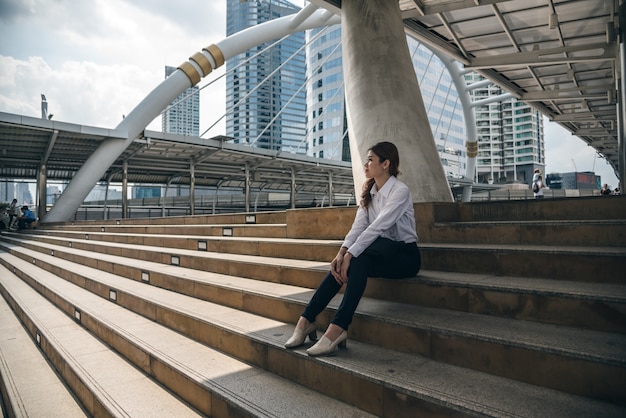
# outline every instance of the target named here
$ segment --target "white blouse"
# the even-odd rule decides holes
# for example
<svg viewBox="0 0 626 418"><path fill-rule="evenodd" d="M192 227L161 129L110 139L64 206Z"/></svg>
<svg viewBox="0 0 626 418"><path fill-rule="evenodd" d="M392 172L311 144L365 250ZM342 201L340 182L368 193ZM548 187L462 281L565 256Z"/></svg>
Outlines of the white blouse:
<svg viewBox="0 0 626 418"><path fill-rule="evenodd" d="M408 243L418 242L412 198L408 187L394 176L391 176L379 191L375 183L371 190L372 199L367 209L360 206L358 207L354 223L345 238L343 244L354 257L358 257L363 251L379 237L383 237L396 241Z"/></svg>

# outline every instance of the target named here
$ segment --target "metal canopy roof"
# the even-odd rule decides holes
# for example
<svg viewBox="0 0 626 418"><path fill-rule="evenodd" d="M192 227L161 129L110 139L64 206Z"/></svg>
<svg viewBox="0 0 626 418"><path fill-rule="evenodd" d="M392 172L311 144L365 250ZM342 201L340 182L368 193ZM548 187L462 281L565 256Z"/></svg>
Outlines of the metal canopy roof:
<svg viewBox="0 0 626 418"><path fill-rule="evenodd" d="M616 36L618 25L618 0L399 0L406 32L425 44L442 52L462 63L468 69L475 70L521 100L528 103L552 120L593 147L608 160L617 172L618 164L616 74L620 72ZM311 0L318 5L339 13L342 0Z"/></svg>
<svg viewBox="0 0 626 418"><path fill-rule="evenodd" d="M123 166L127 163L128 182L146 184L189 184L191 165L193 160L196 186L245 188L246 168L249 174L251 188L272 191L290 191L293 173L297 191L326 193L332 180L333 193L354 194L354 188L350 163L317 159L295 154L281 153L224 142L228 137L206 139L149 131L144 131L140 138L135 140L107 171L100 180L104 182L121 183L123 179ZM125 140L115 130L111 130L27 117L0 112L0 178L37 178L38 167L42 164L46 165L48 179L64 181L71 179L88 157L104 140L111 139Z"/></svg>

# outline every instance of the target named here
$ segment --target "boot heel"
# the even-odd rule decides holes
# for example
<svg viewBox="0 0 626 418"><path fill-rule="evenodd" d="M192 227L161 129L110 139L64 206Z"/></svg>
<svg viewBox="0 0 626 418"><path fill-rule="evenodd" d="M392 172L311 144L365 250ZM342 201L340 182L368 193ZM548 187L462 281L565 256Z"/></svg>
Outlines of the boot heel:
<svg viewBox="0 0 626 418"><path fill-rule="evenodd" d="M309 340L314 342L317 341L317 330L315 329L309 333L308 336Z"/></svg>
<svg viewBox="0 0 626 418"><path fill-rule="evenodd" d="M339 349L340 348L347 348L347 339L346 339L342 341L338 344Z"/></svg>

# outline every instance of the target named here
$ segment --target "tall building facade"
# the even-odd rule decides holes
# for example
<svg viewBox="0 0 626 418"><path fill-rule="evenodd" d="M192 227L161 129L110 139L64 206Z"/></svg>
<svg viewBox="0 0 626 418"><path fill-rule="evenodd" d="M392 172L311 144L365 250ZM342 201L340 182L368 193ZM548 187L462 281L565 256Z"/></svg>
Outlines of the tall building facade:
<svg viewBox="0 0 626 418"><path fill-rule="evenodd" d="M476 119L478 140L477 172L478 182L487 183L531 183L534 169L539 168L545 171L545 153L543 119L540 113L527 104L512 98L507 100L476 106L474 110ZM472 100L478 100L502 94L505 92L494 84L471 91ZM484 80L479 74L469 73L465 75L466 83L470 84Z"/></svg>
<svg viewBox="0 0 626 418"><path fill-rule="evenodd" d="M307 45L306 49L307 63L307 134L308 154L314 157L346 161L351 161L349 146L349 142L344 94L344 87L342 67L341 30L341 25L335 25L323 28L306 31Z"/></svg>
<svg viewBox="0 0 626 418"><path fill-rule="evenodd" d="M268 48L271 43L262 44L228 60L226 64L226 136L232 137L234 142L262 148L303 154L307 152L307 144L305 140L306 126L306 106L304 33L300 32L292 35ZM284 0L227 0L227 36L261 23L298 12L300 8Z"/></svg>
<svg viewBox="0 0 626 418"><path fill-rule="evenodd" d="M188 89L174 100L162 114L162 131L164 132L192 136L199 136L199 116L200 108L199 89L196 85ZM165 66L165 78L169 77L176 69L175 67Z"/></svg>
<svg viewBox="0 0 626 418"><path fill-rule="evenodd" d="M341 25L307 31L307 138L309 155L320 158L350 161L347 123L344 94L344 83L342 70ZM413 38L407 37L410 53L425 105L430 124L445 172L449 177L464 177L466 172L465 131L461 106L453 81L444 64L429 50Z"/></svg>

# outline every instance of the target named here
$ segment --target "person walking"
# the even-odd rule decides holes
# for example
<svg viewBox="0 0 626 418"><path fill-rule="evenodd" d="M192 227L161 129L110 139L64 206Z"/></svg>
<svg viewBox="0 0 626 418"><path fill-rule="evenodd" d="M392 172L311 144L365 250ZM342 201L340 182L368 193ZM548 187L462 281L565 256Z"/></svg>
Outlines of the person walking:
<svg viewBox="0 0 626 418"><path fill-rule="evenodd" d="M417 243L418 239L411 193L406 185L396 178L399 174L399 152L392 142L379 142L367 150L367 160L364 165L366 181L364 185L360 203L353 223L338 253L330 265L330 270L317 289L298 320L293 334L284 345L288 349L303 345L307 336L313 341L317 340L315 319L344 285L346 286L342 300L329 326L319 341L307 350L307 355L316 356L334 353L338 347L346 345L348 328L365 289L368 276L397 279L415 276L421 267L421 257Z"/></svg>
<svg viewBox="0 0 626 418"><path fill-rule="evenodd" d="M543 188L545 187L544 182L543 184L542 171L539 169L535 169L534 172L532 184L532 189L535 199L542 199L544 196Z"/></svg>
<svg viewBox="0 0 626 418"><path fill-rule="evenodd" d="M13 227L18 217L18 212L17 206L18 200L14 198L11 203L8 209L9 218L9 229Z"/></svg>

